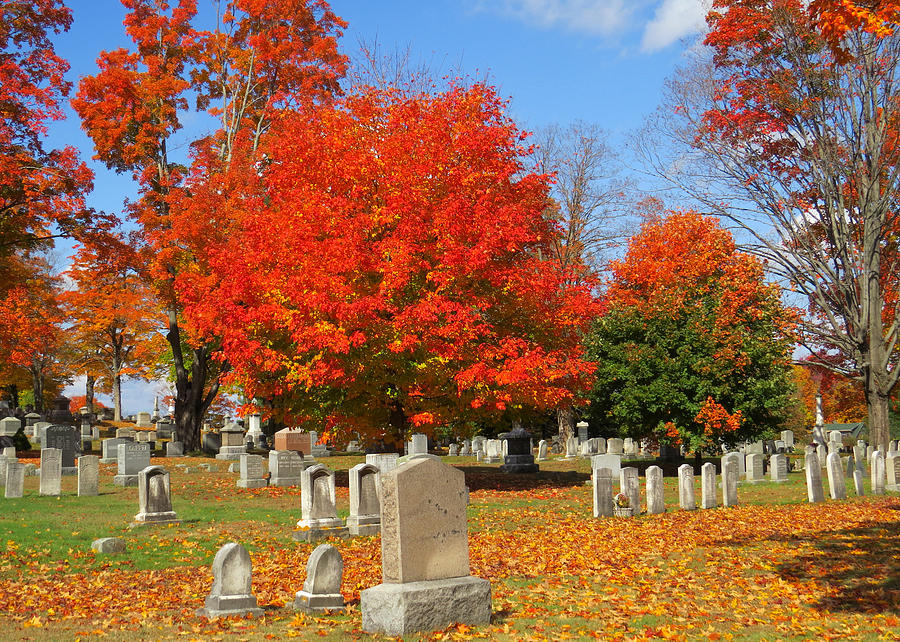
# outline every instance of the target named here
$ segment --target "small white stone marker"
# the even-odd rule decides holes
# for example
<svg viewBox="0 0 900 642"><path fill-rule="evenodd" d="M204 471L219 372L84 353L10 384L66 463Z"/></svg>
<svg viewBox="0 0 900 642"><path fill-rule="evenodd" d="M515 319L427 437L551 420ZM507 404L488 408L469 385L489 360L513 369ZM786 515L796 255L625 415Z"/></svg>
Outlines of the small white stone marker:
<svg viewBox="0 0 900 642"><path fill-rule="evenodd" d="M809 448L805 455L805 468L808 497L808 501L811 503L821 502L825 500L821 476L821 471L818 459L817 450Z"/></svg>
<svg viewBox="0 0 900 642"><path fill-rule="evenodd" d="M695 510L697 507L695 493L694 475L693 466L690 464L681 464L678 469L679 495L679 505L682 510Z"/></svg>
<svg viewBox="0 0 900 642"><path fill-rule="evenodd" d="M716 465L710 462L706 462L701 467L701 507L705 509L717 508L716 477Z"/></svg>
<svg viewBox="0 0 900 642"><path fill-rule="evenodd" d="M665 512L664 495L663 490L663 476L661 467L653 465L647 468L645 473L646 483L647 514L660 514Z"/></svg>
<svg viewBox="0 0 900 642"><path fill-rule="evenodd" d="M827 458L827 474L831 499L836 500L841 500L846 499L846 488L842 463L838 452L831 452Z"/></svg>
<svg viewBox="0 0 900 642"><path fill-rule="evenodd" d="M592 472L593 474L593 517L607 517L614 515L613 492L613 472L607 468L594 468Z"/></svg>

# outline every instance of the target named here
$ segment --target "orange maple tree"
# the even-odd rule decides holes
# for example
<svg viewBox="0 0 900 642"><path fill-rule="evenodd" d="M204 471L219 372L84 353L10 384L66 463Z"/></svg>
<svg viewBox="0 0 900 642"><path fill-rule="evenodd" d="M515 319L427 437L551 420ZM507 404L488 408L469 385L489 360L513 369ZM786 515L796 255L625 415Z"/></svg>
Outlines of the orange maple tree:
<svg viewBox="0 0 900 642"><path fill-rule="evenodd" d="M369 437L400 441L412 427L429 432L442 425L468 431L467 421L521 415L534 408L555 408L583 388L593 366L584 360L580 340L595 307L587 284L576 285L546 251L557 230L542 214L547 200L547 177L522 172L522 134L505 114L505 106L490 87L477 84L432 95L365 89L316 112L285 112L262 146L266 161L261 171L232 173L220 184L201 181L191 192L195 209L182 208L173 218L173 233L197 239L191 246L203 269L181 271L176 284L192 327L199 336L222 336L222 354L249 396L275 400L275 412L288 420L312 422L321 430L359 430Z"/></svg>
<svg viewBox="0 0 900 642"><path fill-rule="evenodd" d="M139 183L140 199L131 205L131 214L141 228L149 260L148 272L169 316L167 337L174 363L175 419L178 435L188 449L198 448L202 418L219 391L221 367L210 359L218 344L217 336L207 336L205 342L183 332L182 305L171 286L174 278L194 260L172 233L170 218L173 207L197 208L190 192L184 192L185 166L170 155L170 139L179 129L192 97L197 111L219 119L213 134L193 142L194 157L192 175L194 181L217 182L216 176L234 161L233 146L242 139L252 146L268 128L271 109L311 104L332 94L347 62L336 50L336 38L344 24L322 0L232 0L222 3L218 25L212 31L195 28L196 4L194 0L122 0L128 11L124 27L135 48L103 52L98 60L100 72L82 79L73 104L95 146L96 157L118 172L130 172Z"/></svg>
<svg viewBox="0 0 900 642"><path fill-rule="evenodd" d="M74 365L88 376L87 396L92 396L92 382L99 380L102 390L110 390L113 399L114 421L121 421L121 381L123 376L146 376L165 350L165 344L160 330L163 325L162 315L146 284L132 266L139 262L139 258L128 244L121 241L113 246L109 244L102 246L83 245L78 247L70 267L64 274L74 287L61 295L69 323L68 334Z"/></svg>

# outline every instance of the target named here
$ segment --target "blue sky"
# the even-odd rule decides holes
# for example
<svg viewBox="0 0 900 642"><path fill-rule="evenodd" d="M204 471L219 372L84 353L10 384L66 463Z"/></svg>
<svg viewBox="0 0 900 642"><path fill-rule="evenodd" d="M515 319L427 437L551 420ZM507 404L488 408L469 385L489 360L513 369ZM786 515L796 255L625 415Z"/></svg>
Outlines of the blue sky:
<svg viewBox="0 0 900 642"><path fill-rule="evenodd" d="M385 51L410 48L414 58L423 60L440 73L458 69L478 77L486 75L510 101L510 113L523 129L530 130L554 123L565 125L577 120L596 123L609 131L613 140L620 140L656 108L662 83L678 66L686 49L695 43L703 27L704 0L333 0L331 9L349 23L341 42L344 52L354 57L360 41L377 41ZM99 51L129 45L122 27L123 9L117 0L68 0L75 18L71 31L56 37L57 51L71 62L70 80L76 83L80 76L95 73ZM119 214L123 200L135 192L129 176L118 176L92 161L96 177L91 206ZM89 140L81 133L75 117L52 127L51 145L72 144L81 149L85 160L93 154ZM125 413L151 409L157 386L132 382L123 392ZM211 0L197 0L203 16L210 16ZM83 394L83 385L68 390L66 394ZM185 130L185 141L192 137L189 123ZM60 246L59 251L65 255L68 246Z"/></svg>

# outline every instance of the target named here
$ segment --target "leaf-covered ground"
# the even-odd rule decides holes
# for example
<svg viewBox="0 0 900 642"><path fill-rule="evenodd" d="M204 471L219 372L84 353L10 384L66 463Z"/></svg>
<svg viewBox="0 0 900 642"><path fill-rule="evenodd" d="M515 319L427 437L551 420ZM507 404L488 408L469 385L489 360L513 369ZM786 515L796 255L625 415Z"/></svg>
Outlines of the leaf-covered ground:
<svg viewBox="0 0 900 642"><path fill-rule="evenodd" d="M808 505L802 475L793 472L789 484L740 485L739 507L687 512L677 510L676 479L666 478L667 514L626 519L592 519L586 462L550 462L538 478L505 476L494 468L458 458L470 487L469 533L472 573L492 580L493 622L481 627L454 626L426 637L438 639L490 638L495 639L688 639L815 640L900 639L900 499L896 494ZM299 489L236 489L236 476L223 471L183 473L168 460L153 460L173 470L173 504L184 524L167 527L126 528L137 509L137 490L112 486L113 467L102 466L100 497L76 498L74 478L64 478L62 498L37 497L37 478L26 478L26 498L0 501L0 633L2 639L64 640L101 635L117 640L158 639L372 638L360 630L359 591L380 582L380 544L377 536L335 542L344 557L346 611L325 617L298 616L289 608L294 593L302 587L306 561L314 546L291 540L292 527L299 517ZM210 561L220 545L233 539L250 549L254 567L253 589L266 613L263 618L206 620L193 614L202 605L211 585ZM119 556L94 555L90 541L103 536L125 537L129 552ZM328 464L345 471L362 457L333 458ZM348 506L347 488L338 488L339 508ZM189 458L178 462L194 467L201 461Z"/></svg>

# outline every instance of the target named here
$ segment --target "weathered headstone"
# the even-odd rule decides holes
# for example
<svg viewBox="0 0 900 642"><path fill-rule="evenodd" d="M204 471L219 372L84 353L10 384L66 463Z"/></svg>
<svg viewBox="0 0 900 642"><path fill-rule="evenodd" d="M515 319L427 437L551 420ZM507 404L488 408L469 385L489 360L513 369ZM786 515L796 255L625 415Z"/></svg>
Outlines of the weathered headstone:
<svg viewBox="0 0 900 642"><path fill-rule="evenodd" d="M885 489L891 491L900 491L900 454L896 451L889 451L885 459L886 479L886 484Z"/></svg>
<svg viewBox="0 0 900 642"><path fill-rule="evenodd" d="M264 461L262 456L243 453L240 457L240 477L235 484L239 488L251 489L266 487L268 482L264 477Z"/></svg>
<svg viewBox="0 0 900 642"><path fill-rule="evenodd" d="M664 496L663 491L663 478L662 469L658 466L651 466L647 468L645 473L646 481L647 514L660 514L665 512Z"/></svg>
<svg viewBox="0 0 900 642"><path fill-rule="evenodd" d="M138 485L138 474L150 465L150 445L136 442L125 442L118 445L117 472L113 480L114 484L125 487Z"/></svg>
<svg viewBox="0 0 900 642"><path fill-rule="evenodd" d="M622 468L621 465L622 455L598 454L591 457L591 469L606 468L612 471L613 478L618 480Z"/></svg>
<svg viewBox="0 0 900 642"><path fill-rule="evenodd" d="M576 437L571 436L567 438L566 445L565 459L569 460L577 457L578 441Z"/></svg>
<svg viewBox="0 0 900 642"><path fill-rule="evenodd" d="M183 442L179 441L171 441L166 444L166 457L171 458L184 457L184 447Z"/></svg>
<svg viewBox="0 0 900 642"><path fill-rule="evenodd" d="M171 504L170 474L162 466L149 466L138 472L139 513L135 516L133 526L145 524L176 523L180 522ZM120 446L120 449L128 446Z"/></svg>
<svg viewBox="0 0 900 642"><path fill-rule="evenodd" d="M459 445L455 443L453 443L449 445L448 452L448 456L454 457L459 456Z"/></svg>
<svg viewBox="0 0 900 642"><path fill-rule="evenodd" d="M348 536L348 529L337 515L334 472L319 463L304 470L301 475L301 519L293 533L294 539L302 541L315 541L332 536L343 537Z"/></svg>
<svg viewBox="0 0 900 642"><path fill-rule="evenodd" d="M638 446L633 438L624 438L622 447L624 455L632 456L638 454Z"/></svg>
<svg viewBox="0 0 900 642"><path fill-rule="evenodd" d="M25 465L17 462L10 462L6 464L5 479L5 489L4 493L6 498L19 498L23 497L24 489Z"/></svg>
<svg viewBox="0 0 900 642"><path fill-rule="evenodd" d="M831 498L835 500L841 500L846 499L846 490L844 477L844 473L840 456L837 452L833 452L828 455L826 465L829 488Z"/></svg>
<svg viewBox="0 0 900 642"><path fill-rule="evenodd" d="M613 454L624 455L624 441L619 438L611 438L607 440L607 454Z"/></svg>
<svg viewBox="0 0 900 642"><path fill-rule="evenodd" d="M10 446L3 449L0 455L0 486L5 486L6 472L7 465L10 463L18 462L15 447Z"/></svg>
<svg viewBox="0 0 900 642"><path fill-rule="evenodd" d="M337 609L342 609L344 605L343 597L340 590L343 571L343 562L339 551L332 545L325 543L318 546L310 556L307 565L307 576L302 590L297 592L293 604L294 609L309 613L320 613Z"/></svg>
<svg viewBox="0 0 900 642"><path fill-rule="evenodd" d="M412 435L411 440L407 445L407 455L413 455L428 454L428 444L427 435L418 433Z"/></svg>
<svg viewBox="0 0 900 642"><path fill-rule="evenodd" d="M299 452L291 450L278 451L278 450L269 451L269 468L270 476L269 485L280 487L300 486L302 473L304 469L308 467L303 457ZM311 466L315 463L311 460L307 463Z"/></svg>
<svg viewBox="0 0 900 642"><path fill-rule="evenodd" d="M853 471L854 488L857 496L864 496L864 488L863 484L864 480L864 476L862 472L857 469Z"/></svg>
<svg viewBox="0 0 900 642"><path fill-rule="evenodd" d="M731 453L721 458L722 474L723 507L728 507L737 505L737 486L739 475L739 471L738 458L729 456L736 453ZM743 460L743 455L741 455L740 460Z"/></svg>
<svg viewBox="0 0 900 642"><path fill-rule="evenodd" d="M872 495L880 495L884 494L886 477L885 464L885 460L883 454L879 449L873 452L870 465L871 469L870 473L871 491Z"/></svg>
<svg viewBox="0 0 900 642"><path fill-rule="evenodd" d="M584 442L588 440L589 432L589 423L581 421L576 424L576 431L579 442Z"/></svg>
<svg viewBox="0 0 900 642"><path fill-rule="evenodd" d="M410 462L384 475L382 479L382 585L361 591L362 630L394 636L441 629L453 623L484 624L490 621L491 602L489 581L469 575L465 480L462 472L437 460L423 459Z"/></svg>
<svg viewBox="0 0 900 642"><path fill-rule="evenodd" d="M98 495L99 480L99 457L94 455L83 455L78 458L77 465L77 470L78 496L94 496Z"/></svg>
<svg viewBox="0 0 900 642"><path fill-rule="evenodd" d="M79 436L77 431L73 426L55 425L51 425L46 430L44 438L44 448L55 448L61 450L62 464L62 474L76 474L75 458L79 450L80 442Z"/></svg>
<svg viewBox="0 0 900 642"><path fill-rule="evenodd" d="M115 438L120 439L129 439L133 441L136 439L136 430L129 428L118 428L115 434Z"/></svg>
<svg viewBox="0 0 900 642"><path fill-rule="evenodd" d="M546 440L543 439L539 441L538 448L537 461L544 461L548 460L548 445Z"/></svg>
<svg viewBox="0 0 900 642"><path fill-rule="evenodd" d="M375 465L365 463L354 466L349 472L349 486L350 512L346 523L351 535L356 536L374 535L380 532L381 527L380 506L378 487L379 472Z"/></svg>
<svg viewBox="0 0 900 642"><path fill-rule="evenodd" d="M817 449L808 448L806 452L804 465L805 469L807 486L808 500L811 503L821 502L825 500L821 476L821 468L818 461L818 456Z"/></svg>
<svg viewBox="0 0 900 642"><path fill-rule="evenodd" d="M613 493L613 472L608 468L593 468L592 472L593 482L593 517L604 517L613 516L614 512Z"/></svg>
<svg viewBox="0 0 900 642"><path fill-rule="evenodd" d="M682 510L695 510L697 506L696 502L694 476L693 466L689 464L683 464L678 467L679 497L679 505Z"/></svg>
<svg viewBox="0 0 900 642"><path fill-rule="evenodd" d="M366 455L366 463L374 465L378 471L378 475L376 479L376 487L380 496L381 478L383 474L398 467L399 465L399 457L397 453L372 453Z"/></svg>
<svg viewBox="0 0 900 642"><path fill-rule="evenodd" d="M789 430L781 431L781 438L785 444L785 448L789 451L793 450L794 446L794 435L793 431Z"/></svg>
<svg viewBox="0 0 900 642"><path fill-rule="evenodd" d="M607 454L607 440L601 437L596 439L597 446L596 451L597 454Z"/></svg>
<svg viewBox="0 0 900 642"><path fill-rule="evenodd" d="M746 464L746 481L749 483L759 483L765 481L764 472L764 455L755 453L747 455L745 460Z"/></svg>
<svg viewBox="0 0 900 642"><path fill-rule="evenodd" d="M5 436L11 437L14 436L21 426L21 421L15 417L6 417L0 420L0 437Z"/></svg>
<svg viewBox="0 0 900 642"><path fill-rule="evenodd" d="M53 448L42 448L41 453L40 482L39 491L39 495L59 496L61 492L62 458L62 453L59 449Z"/></svg>
<svg viewBox="0 0 900 642"><path fill-rule="evenodd" d="M629 501L629 507L633 508L634 514L639 515L641 511L640 486L639 472L637 468L633 467L625 467L620 469L620 491L628 497Z"/></svg>
<svg viewBox="0 0 900 642"><path fill-rule="evenodd" d="M775 454L770 457L770 477L771 481L781 483L786 482L788 478L787 456L783 454Z"/></svg>
<svg viewBox="0 0 900 642"><path fill-rule="evenodd" d="M197 615L209 618L234 615L248 615L259 616L265 613L258 606L257 599L252 593L252 563L249 555L242 545L234 542L229 542L220 548L214 559L212 569L214 579L210 593L203 608L197 610Z"/></svg>
<svg viewBox="0 0 900 642"><path fill-rule="evenodd" d="M701 507L705 509L717 508L716 479L716 469L715 464L708 462L701 465Z"/></svg>
<svg viewBox="0 0 900 642"><path fill-rule="evenodd" d="M824 468L826 464L827 456L828 453L826 444L819 443L821 444L817 444L816 449L817 456L820 468Z"/></svg>
<svg viewBox="0 0 900 642"><path fill-rule="evenodd" d="M136 422L137 427L142 428L152 427L153 423L150 412L139 412L136 417Z"/></svg>

